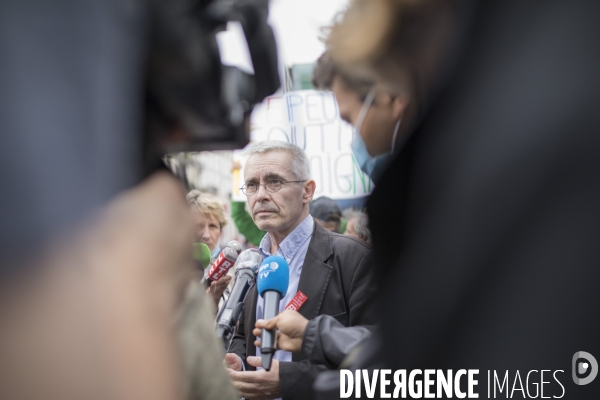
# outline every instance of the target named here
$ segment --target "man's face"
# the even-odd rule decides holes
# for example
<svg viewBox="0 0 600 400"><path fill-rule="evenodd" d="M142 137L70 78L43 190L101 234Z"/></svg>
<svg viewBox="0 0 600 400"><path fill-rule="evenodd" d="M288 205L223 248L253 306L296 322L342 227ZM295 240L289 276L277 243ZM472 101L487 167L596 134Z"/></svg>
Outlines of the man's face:
<svg viewBox="0 0 600 400"><path fill-rule="evenodd" d="M299 181L290 171L292 157L290 153L283 151L271 151L266 153L253 154L247 161L244 171L244 179L246 184L251 183L260 184L257 193L247 197L248 208L255 223L261 230L285 236L291 232L308 214L306 204L312 199L314 192L314 181L283 184L278 192L271 193L266 190L264 184L270 180L278 180L282 182Z"/></svg>
<svg viewBox="0 0 600 400"><path fill-rule="evenodd" d="M205 243L209 248L211 253L217 245L221 232L220 224L215 215L203 213L196 209L192 211L194 225L195 241L197 243Z"/></svg>
<svg viewBox="0 0 600 400"><path fill-rule="evenodd" d="M331 89L334 94L338 105L340 116L343 120L355 126L363 104L362 101L356 92L348 88L338 76L334 76Z"/></svg>
<svg viewBox="0 0 600 400"><path fill-rule="evenodd" d="M392 97L379 89L365 116L360 130L360 134L370 155L373 157L391 151L392 147L391 145L396 124L400 117L399 112L400 105ZM332 90L337 101L340 112L340 117L354 126L359 122L358 119L363 104L362 100L357 93L346 87L344 83L338 76L334 76L332 83Z"/></svg>

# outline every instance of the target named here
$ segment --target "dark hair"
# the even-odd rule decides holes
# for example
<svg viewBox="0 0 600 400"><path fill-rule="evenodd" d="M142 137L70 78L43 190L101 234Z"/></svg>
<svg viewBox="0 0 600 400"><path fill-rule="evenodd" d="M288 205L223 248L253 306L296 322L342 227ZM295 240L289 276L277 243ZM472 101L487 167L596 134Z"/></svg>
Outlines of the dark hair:
<svg viewBox="0 0 600 400"><path fill-rule="evenodd" d="M324 52L318 59L315 67L313 73L312 81L313 85L316 89L323 90L330 90L332 86L333 79L336 74L335 68L330 56L329 56L328 52Z"/></svg>
<svg viewBox="0 0 600 400"><path fill-rule="evenodd" d="M314 70L312 82L315 88L321 90L331 90L334 77L338 77L346 88L356 93L363 101L375 83L375 81L362 78L355 78L350 76L350 74L337 68L328 52L326 50L318 59Z"/></svg>

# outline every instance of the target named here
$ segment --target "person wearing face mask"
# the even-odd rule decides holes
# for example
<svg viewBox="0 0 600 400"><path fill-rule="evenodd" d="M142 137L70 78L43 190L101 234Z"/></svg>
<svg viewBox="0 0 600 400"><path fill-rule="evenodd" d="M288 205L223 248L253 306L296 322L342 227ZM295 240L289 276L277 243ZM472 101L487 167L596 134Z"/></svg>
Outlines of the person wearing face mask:
<svg viewBox="0 0 600 400"><path fill-rule="evenodd" d="M381 347L371 351L372 362L355 366L363 370L368 364L392 370L420 368L456 370L465 366L483 371L498 368L564 370L564 388L547 389L545 397L580 399L600 398L600 385L575 386L569 382L568 362L579 347L597 357L600 352L600 321L589 317L600 312L598 227L600 223L600 142L598 134L600 26L597 22L600 3L586 0L535 2L499 1L389 1L355 0L337 30L332 31L327 44L337 63L369 65L379 78L393 85L403 68L410 69L419 109L414 131L373 192L367 207L371 224L378 282Z"/></svg>
<svg viewBox="0 0 600 400"><path fill-rule="evenodd" d="M334 64L329 55L326 51L318 60L313 76L313 83L316 88L322 90L331 90L336 98L341 118L355 127L355 134L351 145L354 156L361 169L377 184L381 175L392 159L394 153L406 136L401 128L401 122L405 114L409 100L408 92L397 95L393 95L373 79L355 76L347 71L343 71Z"/></svg>

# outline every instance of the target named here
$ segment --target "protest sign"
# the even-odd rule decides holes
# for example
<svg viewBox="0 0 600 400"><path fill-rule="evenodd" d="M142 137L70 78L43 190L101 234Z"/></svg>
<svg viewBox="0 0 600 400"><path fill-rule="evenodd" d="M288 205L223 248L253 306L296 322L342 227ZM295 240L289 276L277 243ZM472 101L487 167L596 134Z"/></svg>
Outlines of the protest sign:
<svg viewBox="0 0 600 400"><path fill-rule="evenodd" d="M315 198L325 196L338 200L361 198L369 194L373 188L373 184L367 175L361 171L352 153L351 146L353 131L352 126L341 119L333 93L311 90L289 92L283 95L269 97L255 108L251 120L251 141L278 140L295 144L305 150L310 161L312 179L316 180L316 189ZM239 189L243 184L243 166L246 162L242 151L235 151L234 160L239 161L242 166L242 170L235 172L233 179L233 198L237 201L245 201L245 197Z"/></svg>

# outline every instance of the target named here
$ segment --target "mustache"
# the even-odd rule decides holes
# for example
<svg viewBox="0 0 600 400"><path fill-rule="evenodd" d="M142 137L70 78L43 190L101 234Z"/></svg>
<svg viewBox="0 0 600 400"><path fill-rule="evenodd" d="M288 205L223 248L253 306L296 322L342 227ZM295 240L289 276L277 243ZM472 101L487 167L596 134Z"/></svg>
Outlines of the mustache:
<svg viewBox="0 0 600 400"><path fill-rule="evenodd" d="M263 204L262 206L258 206L253 209L253 214L257 214L257 213L262 211L273 212L278 212L278 209L274 207L265 207Z"/></svg>

